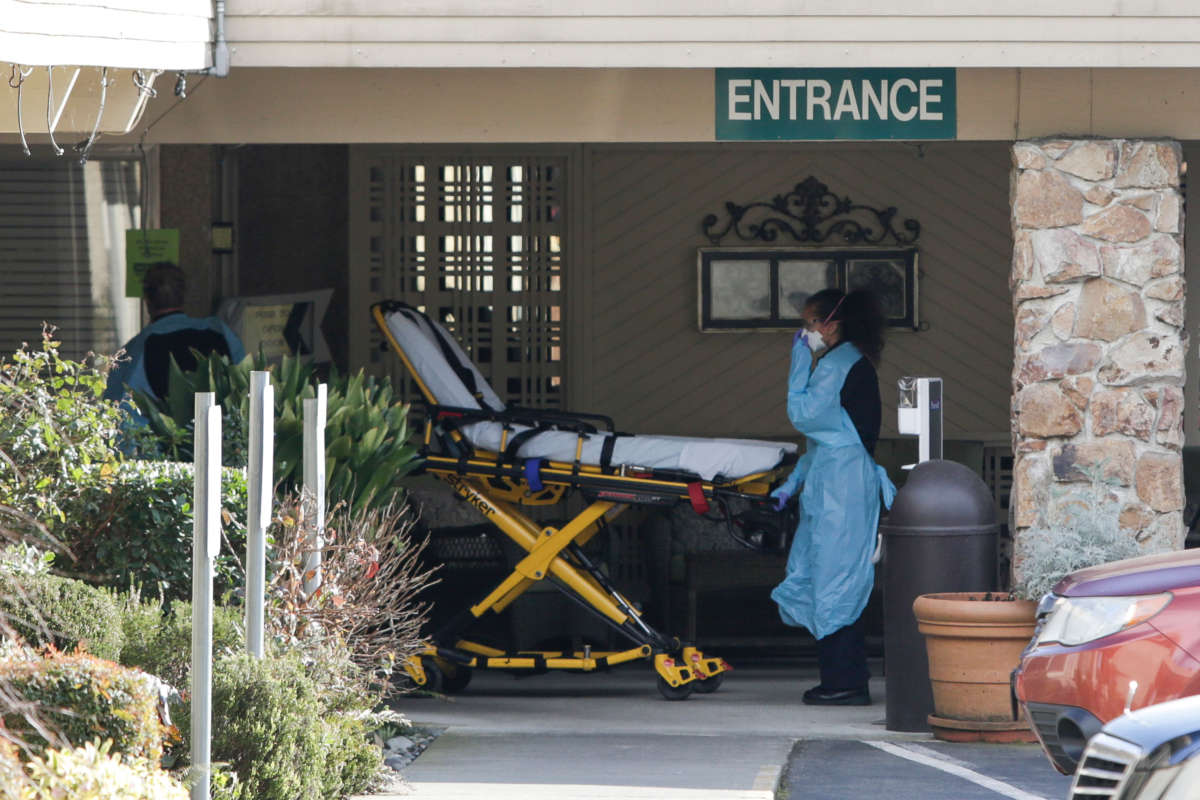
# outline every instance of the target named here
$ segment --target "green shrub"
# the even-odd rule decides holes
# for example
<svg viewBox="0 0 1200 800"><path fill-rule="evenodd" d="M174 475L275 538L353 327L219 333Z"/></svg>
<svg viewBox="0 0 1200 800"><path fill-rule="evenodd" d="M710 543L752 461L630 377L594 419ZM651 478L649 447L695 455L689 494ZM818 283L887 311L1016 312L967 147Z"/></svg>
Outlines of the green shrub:
<svg viewBox="0 0 1200 800"><path fill-rule="evenodd" d="M0 573L20 575L36 575L48 573L54 558L54 554L39 548L27 542L17 542L4 547L0 547Z"/></svg>
<svg viewBox="0 0 1200 800"><path fill-rule="evenodd" d="M322 698L321 690L296 657L255 659L243 653L220 658L213 673L213 761L226 762L239 779L232 791L222 794L234 800L286 800L326 798L332 800L363 790L381 762L379 749L367 739L369 724L350 715L332 712ZM178 724L185 737L184 752L188 750L189 722L186 709L180 709Z"/></svg>
<svg viewBox="0 0 1200 800"><path fill-rule="evenodd" d="M136 593L127 598L122 615L124 625L125 645L122 651L121 663L150 673L177 687L186 686L191 660L192 604L177 600L166 613L161 603L156 601L141 601ZM217 654L242 648L244 644L242 609L216 605L213 616L213 651Z"/></svg>
<svg viewBox="0 0 1200 800"><path fill-rule="evenodd" d="M74 746L80 746L97 738L112 739L114 753L157 760L162 754L163 727L158 716L158 689L150 676L89 655L52 653L40 660L12 659L0 661L0 679L17 703L30 703L38 708L40 720L48 726L52 736ZM8 709L0 717L4 727L37 752L63 743L49 740L14 709Z"/></svg>
<svg viewBox="0 0 1200 800"><path fill-rule="evenodd" d="M112 483L104 487L84 485L75 497L63 504L68 520L62 535L75 558L65 566L71 573L92 582L120 589L129 587L131 582L148 590L153 588L169 600L191 598L192 575L194 466L189 463L153 462L124 462L114 471ZM214 590L218 596L242 584L240 564L245 552L246 484L243 470L229 468L222 470L222 549L215 563Z"/></svg>
<svg viewBox="0 0 1200 800"><path fill-rule="evenodd" d="M109 592L76 580L49 574L21 575L0 573L0 621L5 622L28 643L36 645L48 644L61 651L72 651L78 646L101 658L114 660L119 657L123 642L122 625L116 601Z"/></svg>
<svg viewBox="0 0 1200 800"><path fill-rule="evenodd" d="M327 755L327 768L320 774L323 780L322 797L332 799L358 793L367 788L382 766L382 749L370 738L371 726L360 719L347 715L335 714L325 718L322 723L323 748Z"/></svg>
<svg viewBox="0 0 1200 800"><path fill-rule="evenodd" d="M162 456L179 460L191 460L194 409L190 397L197 391L213 391L228 423L223 426L225 465L245 466L245 437L249 419L249 386L251 370L270 369L275 402L274 480L286 491L296 491L302 482L303 399L315 397L316 368L288 356L278 365L271 365L261 356L235 364L216 354L198 360L196 370L184 374L172 363L167 400L157 400L140 393L134 397ZM417 448L409 443L408 407L394 398L391 384L360 372L350 377L333 374L328 381L326 439L326 482L330 507L344 500L355 510L390 505L401 493L397 481L418 465Z"/></svg>
<svg viewBox="0 0 1200 800"><path fill-rule="evenodd" d="M81 486L93 483L104 484L120 456L113 446L124 415L115 405L102 400L106 370L60 357L59 346L46 331L39 350L24 346L7 359L0 359L0 473L0 524L21 537L32 538L44 544L54 542L55 529L66 519L61 503L75 494Z"/></svg>
<svg viewBox="0 0 1200 800"><path fill-rule="evenodd" d="M19 752L16 746L0 733L0 800L22 800L21 795L25 794L28 780L19 757Z"/></svg>
<svg viewBox="0 0 1200 800"><path fill-rule="evenodd" d="M82 747L47 751L43 757L34 757L27 766L27 788L22 797L26 800L58 800L65 797L74 800L188 800L188 790L151 760L126 758L110 754L111 740L99 745L91 741Z"/></svg>

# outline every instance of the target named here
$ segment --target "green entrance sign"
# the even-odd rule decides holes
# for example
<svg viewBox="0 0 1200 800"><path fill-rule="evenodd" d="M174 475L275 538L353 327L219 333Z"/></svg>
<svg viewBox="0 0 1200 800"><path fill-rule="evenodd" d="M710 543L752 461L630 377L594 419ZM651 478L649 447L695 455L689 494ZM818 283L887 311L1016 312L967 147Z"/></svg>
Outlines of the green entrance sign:
<svg viewBox="0 0 1200 800"><path fill-rule="evenodd" d="M956 71L945 68L776 69L772 68L739 69L729 68L715 70L716 140L921 140L956 138Z"/></svg>
<svg viewBox="0 0 1200 800"><path fill-rule="evenodd" d="M152 264L165 261L179 266L179 229L128 229L125 233L126 276L125 297L142 297L142 278L146 271Z"/></svg>

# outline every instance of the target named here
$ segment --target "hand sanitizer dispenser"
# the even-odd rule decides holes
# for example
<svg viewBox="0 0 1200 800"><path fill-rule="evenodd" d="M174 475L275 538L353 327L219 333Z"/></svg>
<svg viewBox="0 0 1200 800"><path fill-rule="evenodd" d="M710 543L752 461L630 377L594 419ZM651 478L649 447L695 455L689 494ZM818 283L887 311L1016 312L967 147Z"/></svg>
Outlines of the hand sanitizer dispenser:
<svg viewBox="0 0 1200 800"><path fill-rule="evenodd" d="M916 435L919 441L918 462L943 458L942 395L942 378L904 377L899 380L898 429L901 434ZM902 467L911 470L915 463Z"/></svg>

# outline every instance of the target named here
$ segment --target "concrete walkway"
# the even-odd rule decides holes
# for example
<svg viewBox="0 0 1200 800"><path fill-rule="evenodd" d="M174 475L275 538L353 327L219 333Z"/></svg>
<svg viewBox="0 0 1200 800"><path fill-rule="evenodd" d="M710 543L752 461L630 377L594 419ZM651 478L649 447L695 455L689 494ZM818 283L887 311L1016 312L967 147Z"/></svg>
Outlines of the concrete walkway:
<svg viewBox="0 0 1200 800"><path fill-rule="evenodd" d="M557 673L521 679L497 673L479 672L466 692L446 699L406 698L396 707L416 723L448 729L404 772L410 788L406 794L374 796L471 800L478 798L579 798L583 800L674 798L681 800L769 800L773 798L795 742L800 739L927 740L929 736L885 731L882 678L872 682L872 707L812 708L800 703L802 691L817 682L814 669L791 666L734 670L718 692L671 703L660 698L651 669L637 665L608 674L585 675Z"/></svg>

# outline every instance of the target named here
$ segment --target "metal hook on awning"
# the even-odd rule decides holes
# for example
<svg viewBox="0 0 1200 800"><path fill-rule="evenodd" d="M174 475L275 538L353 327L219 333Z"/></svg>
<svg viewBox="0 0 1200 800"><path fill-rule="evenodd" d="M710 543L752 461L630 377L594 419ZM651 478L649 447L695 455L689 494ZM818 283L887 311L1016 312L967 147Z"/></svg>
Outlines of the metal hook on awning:
<svg viewBox="0 0 1200 800"><path fill-rule="evenodd" d="M47 107L46 116L48 132L52 148L57 156L62 156L65 152L63 148L59 146L55 140L53 131L54 125L52 120L53 98L53 65L47 67L48 73Z"/></svg>
<svg viewBox="0 0 1200 800"><path fill-rule="evenodd" d="M159 75L163 74L163 70L155 70L150 72L148 76L141 69L132 71L132 81L138 91L138 99L135 114L128 127L132 128L138 125L148 105L148 101L157 97L157 90L152 87Z"/></svg>
<svg viewBox="0 0 1200 800"><path fill-rule="evenodd" d="M23 84L27 78L32 75L34 68L22 69L18 64L13 64L8 82L9 86L17 90L17 118L20 137L24 155L28 157L32 154L27 143L23 125L22 108Z"/></svg>
<svg viewBox="0 0 1200 800"><path fill-rule="evenodd" d="M156 77L162 73L162 70L154 71L148 80L141 69L132 71L132 80L140 95L147 95L152 99L157 97L157 92L153 87L153 83Z"/></svg>
<svg viewBox="0 0 1200 800"><path fill-rule="evenodd" d="M88 157L97 137L98 131L105 109L107 89L110 83L107 78L108 72L108 67L101 68L101 76L100 81L101 89L98 113L93 128L89 137L81 148L78 144L76 148L80 153L80 166L86 164Z"/></svg>

